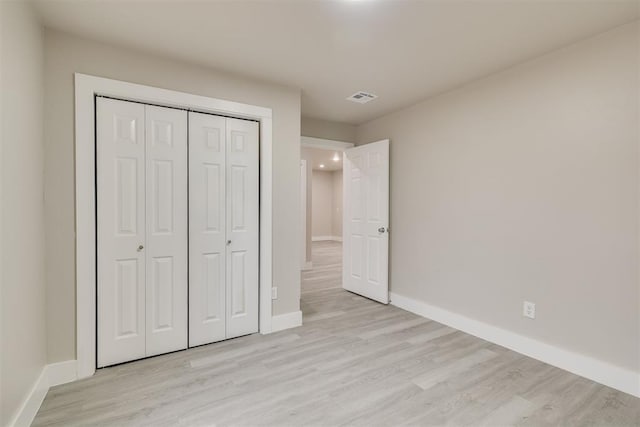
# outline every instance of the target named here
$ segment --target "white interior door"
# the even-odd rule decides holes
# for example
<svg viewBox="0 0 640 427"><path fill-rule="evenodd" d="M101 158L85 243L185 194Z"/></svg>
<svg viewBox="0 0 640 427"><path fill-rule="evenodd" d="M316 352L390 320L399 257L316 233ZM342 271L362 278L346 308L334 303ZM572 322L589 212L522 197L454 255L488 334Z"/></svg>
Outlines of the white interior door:
<svg viewBox="0 0 640 427"><path fill-rule="evenodd" d="M140 104L101 98L97 98L97 124L96 168L97 190L97 246L98 340L98 367L104 366L145 357L146 350L145 335L145 172L145 106Z"/></svg>
<svg viewBox="0 0 640 427"><path fill-rule="evenodd" d="M226 210L227 214L226 295L227 304L226 337L231 338L257 332L259 324L258 312L259 292L259 184L258 166L259 158L259 127L256 121L226 118L226 179L227 197Z"/></svg>
<svg viewBox="0 0 640 427"><path fill-rule="evenodd" d="M97 108L96 174L97 178L98 332L98 367L101 367L186 348L187 342L187 119L185 111L99 97L96 102Z"/></svg>
<svg viewBox="0 0 640 427"><path fill-rule="evenodd" d="M218 116L189 112L189 119L189 272L189 346L195 346L222 340L226 338L226 208L226 118Z"/></svg>
<svg viewBox="0 0 640 427"><path fill-rule="evenodd" d="M189 275L190 303L189 346L195 346L253 333L258 331L259 284L258 280L259 244L258 236L259 200L258 162L259 158L258 123L250 121L189 112L189 236Z"/></svg>
<svg viewBox="0 0 640 427"><path fill-rule="evenodd" d="M222 117L99 97L97 101L97 116L98 308L98 367L105 366L257 332L259 324L259 258L259 127L257 122Z"/></svg>
<svg viewBox="0 0 640 427"><path fill-rule="evenodd" d="M146 356L150 356L187 348L187 289L188 283L187 272L187 111L146 105L145 107L146 119L146 247L144 251L146 255Z"/></svg>
<svg viewBox="0 0 640 427"><path fill-rule="evenodd" d="M386 304L389 302L388 278L389 214L389 140L385 140L345 150L343 166L343 206L344 211L343 222L343 287L347 290Z"/></svg>

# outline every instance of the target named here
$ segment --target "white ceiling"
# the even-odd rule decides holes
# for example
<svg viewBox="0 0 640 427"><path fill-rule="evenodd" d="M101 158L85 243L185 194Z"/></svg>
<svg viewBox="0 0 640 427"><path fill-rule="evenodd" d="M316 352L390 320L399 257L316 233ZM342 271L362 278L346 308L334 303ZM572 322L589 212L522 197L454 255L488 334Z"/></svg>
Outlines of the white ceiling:
<svg viewBox="0 0 640 427"><path fill-rule="evenodd" d="M306 147L302 147L302 157L308 159L311 169L314 170L331 171L342 170L342 153L337 151ZM333 160L337 153L338 161ZM323 168L319 167L324 164Z"/></svg>
<svg viewBox="0 0 640 427"><path fill-rule="evenodd" d="M487 0L464 1L448 0L337 0L333 1L303 0L244 1L126 0L36 0L37 7L46 26L82 36L155 53L301 89L303 115L329 120L358 124L536 56L639 18L640 1L524 0L499 1ZM364 105L348 102L344 98L359 90L375 93L379 98Z"/></svg>

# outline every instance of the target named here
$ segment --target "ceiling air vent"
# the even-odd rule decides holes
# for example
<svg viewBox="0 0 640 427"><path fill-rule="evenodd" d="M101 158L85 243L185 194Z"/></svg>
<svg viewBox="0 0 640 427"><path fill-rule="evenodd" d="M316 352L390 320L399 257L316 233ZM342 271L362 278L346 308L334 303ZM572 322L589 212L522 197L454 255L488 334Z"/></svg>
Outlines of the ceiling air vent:
<svg viewBox="0 0 640 427"><path fill-rule="evenodd" d="M359 91L346 98L347 100L362 104L364 104L368 102L377 98L378 96L371 93L366 92L362 91Z"/></svg>

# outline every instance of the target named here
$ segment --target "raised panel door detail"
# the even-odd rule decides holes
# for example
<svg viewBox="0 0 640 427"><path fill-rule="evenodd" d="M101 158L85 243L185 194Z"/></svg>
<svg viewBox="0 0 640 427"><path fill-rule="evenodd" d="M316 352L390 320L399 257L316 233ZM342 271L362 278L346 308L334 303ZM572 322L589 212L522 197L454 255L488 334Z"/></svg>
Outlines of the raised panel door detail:
<svg viewBox="0 0 640 427"><path fill-rule="evenodd" d="M240 315L246 314L246 271L246 251L238 251L232 253L231 260L231 270L230 274L231 278L231 308L233 317Z"/></svg>
<svg viewBox="0 0 640 427"><path fill-rule="evenodd" d="M151 184L151 191L148 197L154 198L152 203L153 209L150 219L153 222L152 229L155 234L162 233L171 233L173 230L174 194L173 185L173 162L170 160L156 160L152 162L153 164L153 180Z"/></svg>
<svg viewBox="0 0 640 427"><path fill-rule="evenodd" d="M152 302L151 307L153 311L152 318L154 331L158 331L173 328L174 303L173 292L175 284L174 282L173 257L157 257L152 260L151 286L147 288L147 292L151 291Z"/></svg>
<svg viewBox="0 0 640 427"><path fill-rule="evenodd" d="M353 156L355 157L349 159L350 161L350 175L352 179L359 179L361 176L361 172L360 165L362 162L362 158L359 156Z"/></svg>
<svg viewBox="0 0 640 427"><path fill-rule="evenodd" d="M367 264L368 268L367 279L370 284L379 284L379 255L381 251L380 245L382 244L380 237L373 236L369 236L367 240L367 257L368 261Z"/></svg>
<svg viewBox="0 0 640 427"><path fill-rule="evenodd" d="M206 207L203 213L206 218L205 222L206 226L206 231L211 232L220 232L222 228L220 223L222 217L221 212L224 202L222 196L224 193L221 188L221 169L219 164L203 163L205 181L204 188L205 191Z"/></svg>
<svg viewBox="0 0 640 427"><path fill-rule="evenodd" d="M246 226L246 198L247 194L246 181L246 166L235 166L231 166L231 186L230 190L231 200L231 214L232 229L235 231L245 230Z"/></svg>
<svg viewBox="0 0 640 427"><path fill-rule="evenodd" d="M371 152L373 153L369 153L368 157L369 161L368 167L371 169L379 167L382 165L382 158L381 153L377 152Z"/></svg>
<svg viewBox="0 0 640 427"><path fill-rule="evenodd" d="M207 127L203 129L205 133L204 142L205 140L205 147L210 150L214 152L220 152L220 128L213 128Z"/></svg>
<svg viewBox="0 0 640 427"><path fill-rule="evenodd" d="M380 189L381 189L380 185L381 177L378 175L373 173L369 175L368 184L366 199L367 201L367 221L372 222L379 223L381 220Z"/></svg>
<svg viewBox="0 0 640 427"><path fill-rule="evenodd" d="M170 147L173 145L173 125L171 122L156 120L152 120L152 143L154 146L161 147L161 146Z"/></svg>
<svg viewBox="0 0 640 427"><path fill-rule="evenodd" d="M222 272L221 257L219 253L212 253L203 255L204 275L204 281L206 284L206 297L202 301L204 308L203 312L205 313L204 322L209 322L221 319L225 315L220 312L221 304L224 294L222 288L224 284L222 280Z"/></svg>
<svg viewBox="0 0 640 427"><path fill-rule="evenodd" d="M116 158L116 175L117 179L115 201L116 219L116 234L123 235L135 235L137 232L138 210L138 176L137 159L133 158Z"/></svg>
<svg viewBox="0 0 640 427"><path fill-rule="evenodd" d="M136 144L138 141L138 134L136 125L137 121L135 117L127 117L114 114L113 117L113 121L115 140L116 143L123 143Z"/></svg>
<svg viewBox="0 0 640 427"><path fill-rule="evenodd" d="M139 333L138 316L138 288L139 284L138 279L138 262L136 259L116 260L116 285L113 287L116 293L115 298L116 304L114 312L116 325L115 334L116 339L126 338Z"/></svg>
<svg viewBox="0 0 640 427"><path fill-rule="evenodd" d="M362 260L361 251L355 251L354 255L351 259L350 268L351 276L355 278L362 278ZM363 247L364 240L362 235L357 235L353 234L350 239L352 247Z"/></svg>
<svg viewBox="0 0 640 427"><path fill-rule="evenodd" d="M245 134L243 133L232 131L231 134L232 142L231 147L232 145L232 152L236 152L240 153L245 151Z"/></svg>
<svg viewBox="0 0 640 427"><path fill-rule="evenodd" d="M350 215L351 221L357 222L362 221L362 208L361 185L361 179L358 177L351 179L352 196L347 200L351 207L350 211Z"/></svg>

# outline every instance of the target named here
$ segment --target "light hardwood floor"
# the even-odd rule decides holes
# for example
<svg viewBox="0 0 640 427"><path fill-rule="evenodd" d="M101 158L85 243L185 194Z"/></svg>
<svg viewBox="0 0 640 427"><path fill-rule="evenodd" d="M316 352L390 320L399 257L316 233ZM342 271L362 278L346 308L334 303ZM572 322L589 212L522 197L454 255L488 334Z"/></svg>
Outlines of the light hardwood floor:
<svg viewBox="0 0 640 427"><path fill-rule="evenodd" d="M321 426L350 425L367 426L428 425L545 426L549 425L620 426L640 425L640 400L458 331L391 306L384 306L340 289L340 244L329 242L314 243L314 270L303 273L302 305L305 326L265 336L254 335L100 370L91 378L50 389L33 425L146 425L153 426L176 425L314 425Z"/></svg>

